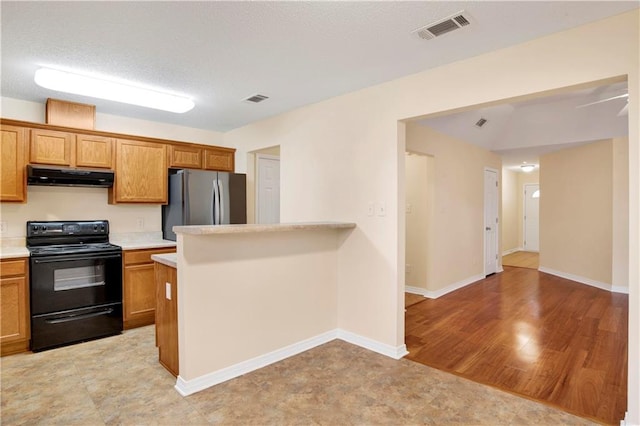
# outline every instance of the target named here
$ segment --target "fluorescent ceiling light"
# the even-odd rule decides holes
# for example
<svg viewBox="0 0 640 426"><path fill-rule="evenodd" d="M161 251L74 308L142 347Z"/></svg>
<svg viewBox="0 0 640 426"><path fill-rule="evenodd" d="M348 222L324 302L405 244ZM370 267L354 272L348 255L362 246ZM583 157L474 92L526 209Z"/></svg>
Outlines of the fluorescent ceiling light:
<svg viewBox="0 0 640 426"><path fill-rule="evenodd" d="M114 101L177 113L183 113L192 109L195 105L191 99L184 97L161 92L145 88L103 79L45 68L41 68L36 71L34 79L39 86L53 90Z"/></svg>
<svg viewBox="0 0 640 426"><path fill-rule="evenodd" d="M536 166L532 164L525 164L520 166L522 170L522 171L527 173L532 171L534 170Z"/></svg>

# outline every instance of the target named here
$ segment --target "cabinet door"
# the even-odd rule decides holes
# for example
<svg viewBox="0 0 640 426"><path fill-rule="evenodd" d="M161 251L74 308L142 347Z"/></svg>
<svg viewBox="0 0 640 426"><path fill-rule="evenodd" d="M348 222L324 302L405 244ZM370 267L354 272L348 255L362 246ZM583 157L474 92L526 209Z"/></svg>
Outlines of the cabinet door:
<svg viewBox="0 0 640 426"><path fill-rule="evenodd" d="M148 264L132 265L124 267L124 290L123 294L124 316L123 314L124 328L127 329L152 324L155 320L156 297L155 292L154 267L152 263L146 263Z"/></svg>
<svg viewBox="0 0 640 426"><path fill-rule="evenodd" d="M168 198L167 187L168 171L167 162L166 145L157 143L128 140L117 140L116 147L116 155L115 180L114 187L110 189L110 202L115 203L127 202L132 203L166 203Z"/></svg>
<svg viewBox="0 0 640 426"><path fill-rule="evenodd" d="M159 352L159 362L176 377L179 373L178 337L177 310L177 276L176 269L156 262L155 267L156 293L157 300L156 305L156 339Z"/></svg>
<svg viewBox="0 0 640 426"><path fill-rule="evenodd" d="M169 145L169 167L176 167L193 168L198 169L202 168L202 149L197 147L174 145Z"/></svg>
<svg viewBox="0 0 640 426"><path fill-rule="evenodd" d="M75 157L72 147L74 140L74 135L71 133L48 130L36 129L31 129L30 157L29 162L32 163L70 166L74 163Z"/></svg>
<svg viewBox="0 0 640 426"><path fill-rule="evenodd" d="M27 130L23 128L12 126L2 126L1 131L2 137L0 151L1 156L0 173L0 201L13 201L24 202L26 199L26 180L25 175Z"/></svg>
<svg viewBox="0 0 640 426"><path fill-rule="evenodd" d="M3 355L26 351L29 347L30 332L29 321L29 316L28 281L26 267L26 260L20 259L18 260L8 260L2 261L0 265L2 276L0 279L0 334L1 354Z"/></svg>
<svg viewBox="0 0 640 426"><path fill-rule="evenodd" d="M113 165L114 142L112 138L99 136L81 135L76 135L76 165L80 167L105 168L111 169Z"/></svg>
<svg viewBox="0 0 640 426"><path fill-rule="evenodd" d="M234 150L205 149L204 150L204 163L203 168L207 170L213 170L233 172L234 170Z"/></svg>

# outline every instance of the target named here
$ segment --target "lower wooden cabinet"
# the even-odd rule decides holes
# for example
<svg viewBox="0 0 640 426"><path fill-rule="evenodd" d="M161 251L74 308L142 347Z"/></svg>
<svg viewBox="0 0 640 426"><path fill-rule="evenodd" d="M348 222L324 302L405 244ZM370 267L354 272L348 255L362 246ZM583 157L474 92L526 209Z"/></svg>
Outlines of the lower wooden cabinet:
<svg viewBox="0 0 640 426"><path fill-rule="evenodd" d="M30 336L30 323L27 258L18 259L8 259L0 261L0 354L5 355L28 351Z"/></svg>
<svg viewBox="0 0 640 426"><path fill-rule="evenodd" d="M177 377L179 373L178 332L177 303L178 296L177 287L177 272L175 268L156 262L155 267L156 297L156 342L159 352L159 362L170 372Z"/></svg>
<svg viewBox="0 0 640 426"><path fill-rule="evenodd" d="M123 323L124 329L129 329L143 326L153 324L155 320L156 294L154 274L154 263L151 259L151 254L172 253L177 250L173 247L161 249L125 250L123 254Z"/></svg>

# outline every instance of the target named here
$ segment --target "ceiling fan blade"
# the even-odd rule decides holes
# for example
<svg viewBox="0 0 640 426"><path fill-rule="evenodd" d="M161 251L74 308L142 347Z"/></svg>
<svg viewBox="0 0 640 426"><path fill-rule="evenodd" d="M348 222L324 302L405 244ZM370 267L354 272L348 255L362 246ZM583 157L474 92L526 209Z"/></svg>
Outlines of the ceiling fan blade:
<svg viewBox="0 0 640 426"><path fill-rule="evenodd" d="M577 106L576 108L580 108L597 104L606 102L617 99L628 98L628 93L612 97L589 103Z"/></svg>
<svg viewBox="0 0 640 426"><path fill-rule="evenodd" d="M627 102L626 105L618 112L617 116L620 116L628 114L628 109L629 105Z"/></svg>

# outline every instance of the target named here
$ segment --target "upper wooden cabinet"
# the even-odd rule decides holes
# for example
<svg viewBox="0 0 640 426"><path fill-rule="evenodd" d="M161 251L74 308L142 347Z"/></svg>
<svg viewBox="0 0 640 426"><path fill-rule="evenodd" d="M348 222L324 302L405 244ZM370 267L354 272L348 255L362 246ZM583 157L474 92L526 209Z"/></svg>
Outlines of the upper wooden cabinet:
<svg viewBox="0 0 640 426"><path fill-rule="evenodd" d="M7 201L22 202L26 201L26 178L25 174L26 156L27 130L20 127L3 125L1 128L1 143L0 152L1 156L0 171L0 201Z"/></svg>
<svg viewBox="0 0 640 426"><path fill-rule="evenodd" d="M166 203L168 199L167 187L168 183L167 145L157 143L118 139L116 145L115 180L114 186L109 189L109 203Z"/></svg>
<svg viewBox="0 0 640 426"><path fill-rule="evenodd" d="M193 168L198 169L202 168L202 148L196 146L182 145L169 145L169 167L176 167Z"/></svg>
<svg viewBox="0 0 640 426"><path fill-rule="evenodd" d="M74 163L75 157L73 149L74 137L72 133L40 129L31 129L30 150L30 155L29 162L39 164L50 164L55 165L70 166Z"/></svg>
<svg viewBox="0 0 640 426"><path fill-rule="evenodd" d="M232 172L235 170L234 157L235 149L204 148L204 161L203 168L207 170L214 170Z"/></svg>
<svg viewBox="0 0 640 426"><path fill-rule="evenodd" d="M76 166L80 167L103 168L111 169L113 166L113 160L115 148L114 139L108 137L78 134L76 137Z"/></svg>

